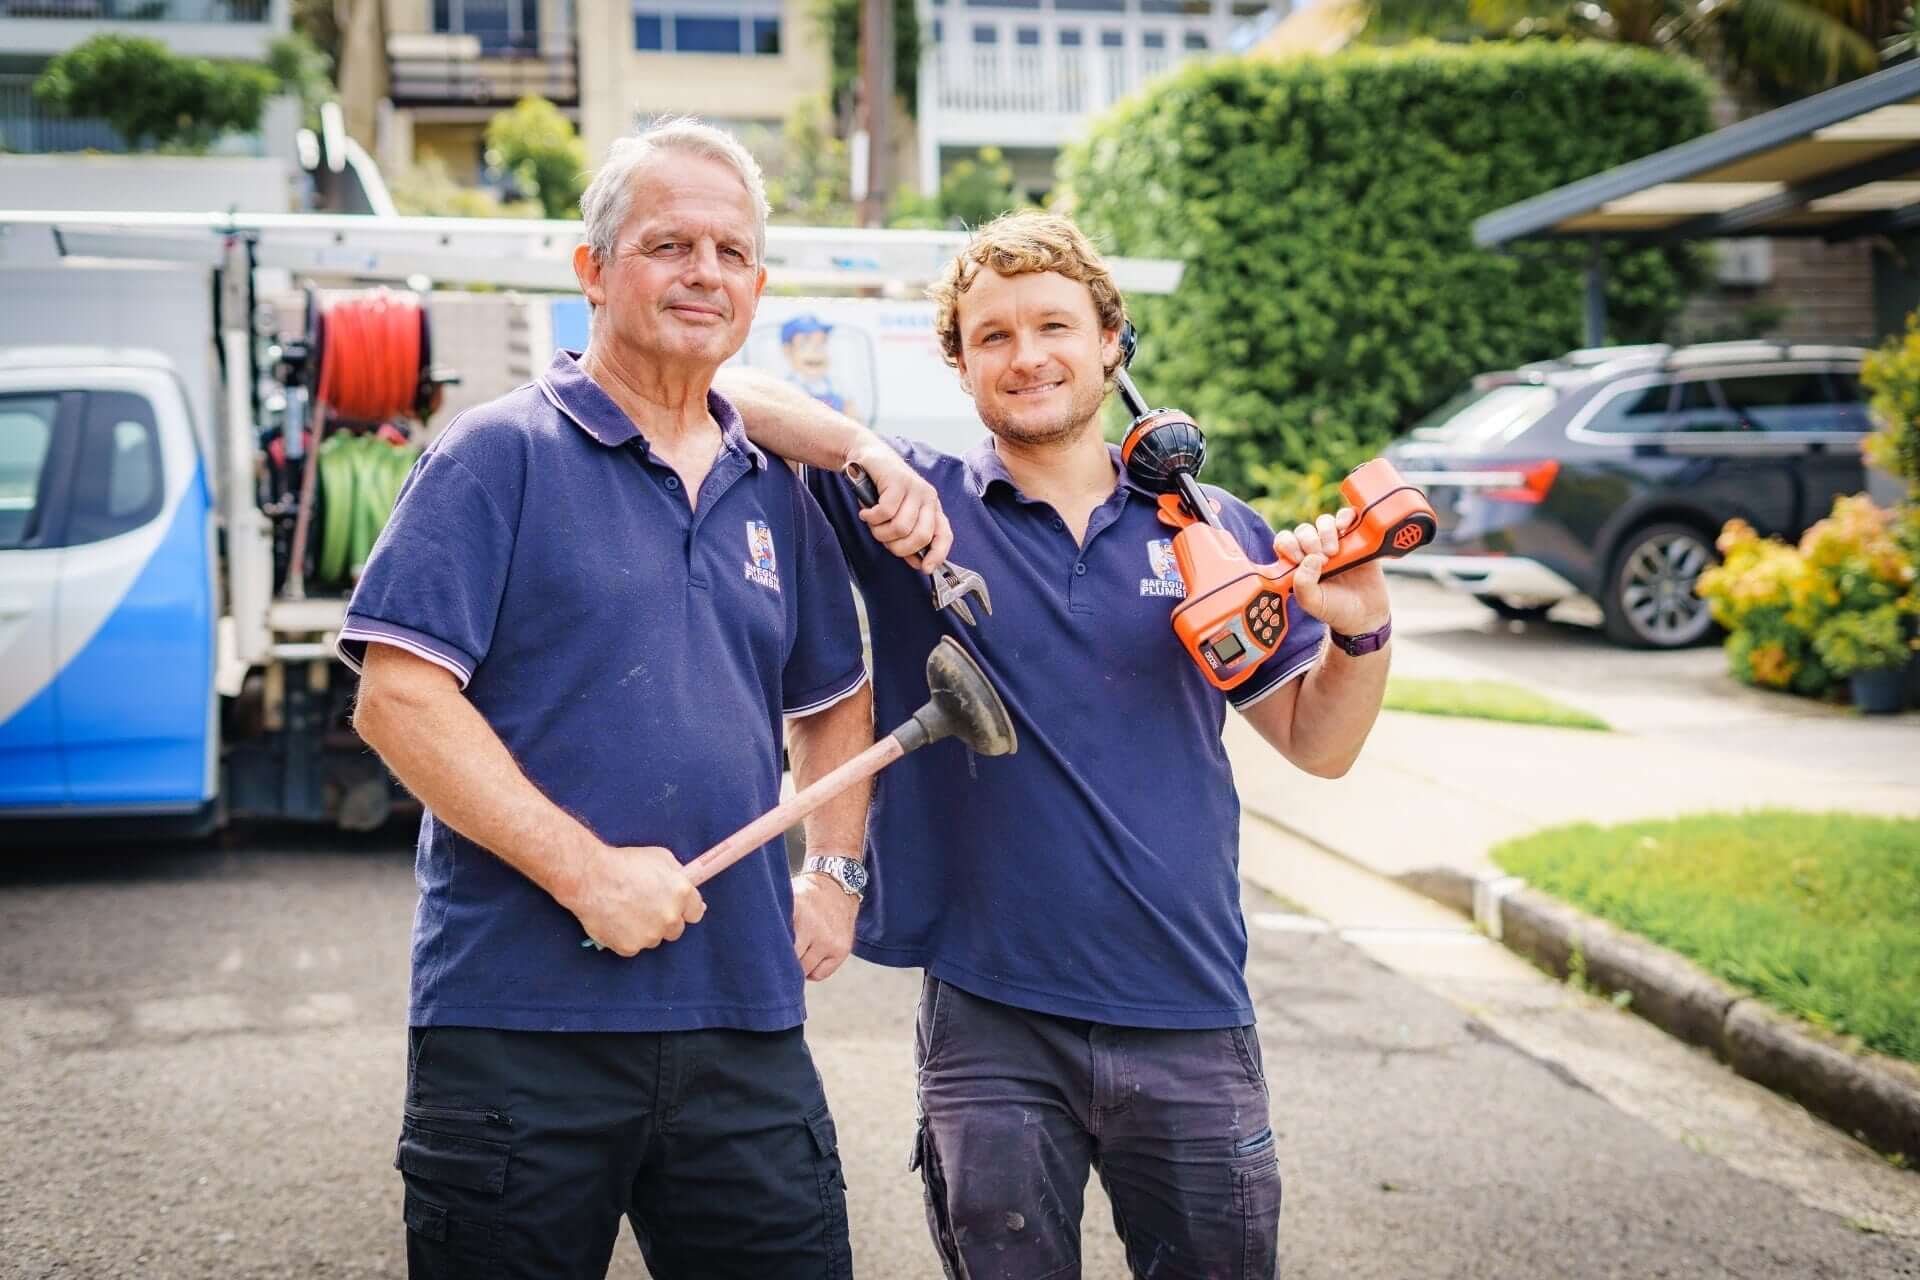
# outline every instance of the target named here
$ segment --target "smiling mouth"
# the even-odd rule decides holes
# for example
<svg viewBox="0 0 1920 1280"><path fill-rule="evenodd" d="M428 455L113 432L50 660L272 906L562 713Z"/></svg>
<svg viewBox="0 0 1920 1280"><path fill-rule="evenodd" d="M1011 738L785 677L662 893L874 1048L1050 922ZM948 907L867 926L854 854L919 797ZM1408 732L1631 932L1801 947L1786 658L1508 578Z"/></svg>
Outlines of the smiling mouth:
<svg viewBox="0 0 1920 1280"><path fill-rule="evenodd" d="M722 318L722 314L718 309L688 304L673 304L668 309L673 312L685 316L691 316L717 319Z"/></svg>
<svg viewBox="0 0 1920 1280"><path fill-rule="evenodd" d="M1047 393L1064 385L1063 381L1055 381L1034 386L1011 390L1005 393L1012 397L1027 397Z"/></svg>

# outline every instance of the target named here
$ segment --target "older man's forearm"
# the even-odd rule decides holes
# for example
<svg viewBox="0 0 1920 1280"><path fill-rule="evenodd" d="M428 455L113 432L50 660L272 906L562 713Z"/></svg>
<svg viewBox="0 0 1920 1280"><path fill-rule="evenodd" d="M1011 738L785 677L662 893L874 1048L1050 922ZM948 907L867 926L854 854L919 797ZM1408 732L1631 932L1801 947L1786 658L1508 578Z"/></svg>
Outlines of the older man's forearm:
<svg viewBox="0 0 1920 1280"><path fill-rule="evenodd" d="M847 463L860 461L864 452L887 448L874 432L781 379L761 371L726 366L716 375L713 386L739 409L748 437L757 445L789 459L824 470L837 471Z"/></svg>
<svg viewBox="0 0 1920 1280"><path fill-rule="evenodd" d="M871 684L830 707L788 724L788 743L796 789L806 787L871 746L874 740ZM872 786L871 779L864 779L805 819L807 847L811 851L860 857L864 846L865 825Z"/></svg>

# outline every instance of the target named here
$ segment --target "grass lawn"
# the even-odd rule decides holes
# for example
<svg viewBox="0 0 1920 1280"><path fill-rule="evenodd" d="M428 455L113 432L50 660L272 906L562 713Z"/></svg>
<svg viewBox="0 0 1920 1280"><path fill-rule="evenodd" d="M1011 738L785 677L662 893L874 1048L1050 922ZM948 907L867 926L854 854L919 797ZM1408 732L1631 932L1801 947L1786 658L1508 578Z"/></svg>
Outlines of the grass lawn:
<svg viewBox="0 0 1920 1280"><path fill-rule="evenodd" d="M1496 864L1554 896L1687 956L1712 973L1812 1023L1856 1036L1877 1051L1920 1062L1920 820L1760 810L1742 815L1714 814L1603 827L1587 824L1556 828L1504 843L1492 852Z"/></svg>
<svg viewBox="0 0 1920 1280"><path fill-rule="evenodd" d="M1598 730L1610 729L1604 721L1519 686L1497 681L1469 681L1445 679L1416 679L1391 676L1384 703L1386 709L1426 714Z"/></svg>

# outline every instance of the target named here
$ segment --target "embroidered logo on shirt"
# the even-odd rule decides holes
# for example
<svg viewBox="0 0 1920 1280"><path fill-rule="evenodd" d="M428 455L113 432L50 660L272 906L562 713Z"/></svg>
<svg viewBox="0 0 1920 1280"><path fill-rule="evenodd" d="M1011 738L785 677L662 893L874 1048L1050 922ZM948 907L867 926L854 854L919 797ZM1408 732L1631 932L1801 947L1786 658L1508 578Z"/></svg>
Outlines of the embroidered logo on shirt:
<svg viewBox="0 0 1920 1280"><path fill-rule="evenodd" d="M1156 539L1146 543L1149 565L1155 576L1141 579L1139 591L1141 596L1184 598L1187 593L1186 586L1178 568L1173 552L1173 545L1171 539Z"/></svg>
<svg viewBox="0 0 1920 1280"><path fill-rule="evenodd" d="M744 565L746 579L775 591L780 591L774 543L769 526L763 521L748 521L746 525L747 545L750 561Z"/></svg>

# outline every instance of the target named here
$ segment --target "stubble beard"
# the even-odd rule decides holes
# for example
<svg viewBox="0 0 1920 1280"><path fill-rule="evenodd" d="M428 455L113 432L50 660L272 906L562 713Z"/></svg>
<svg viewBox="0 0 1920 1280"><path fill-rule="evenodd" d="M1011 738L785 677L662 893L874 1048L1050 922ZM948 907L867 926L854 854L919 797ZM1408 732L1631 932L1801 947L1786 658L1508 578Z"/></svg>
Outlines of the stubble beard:
<svg viewBox="0 0 1920 1280"><path fill-rule="evenodd" d="M1056 417L1035 422L1019 423L999 409L980 408L982 422L995 437L1024 447L1043 447L1064 444L1077 440L1087 429L1097 427L1098 415L1108 389L1103 381L1093 385L1078 384L1073 390L1068 407Z"/></svg>

